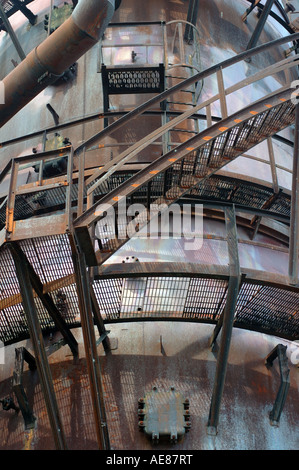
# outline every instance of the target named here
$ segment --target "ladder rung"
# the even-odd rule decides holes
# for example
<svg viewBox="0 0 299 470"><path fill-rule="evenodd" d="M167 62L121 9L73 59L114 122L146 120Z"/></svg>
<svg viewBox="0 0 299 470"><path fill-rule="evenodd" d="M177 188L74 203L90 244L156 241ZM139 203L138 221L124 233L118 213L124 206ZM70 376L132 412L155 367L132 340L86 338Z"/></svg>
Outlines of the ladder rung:
<svg viewBox="0 0 299 470"><path fill-rule="evenodd" d="M182 105L191 106L195 107L196 106L192 103L187 103L177 102L169 101L166 103L171 104Z"/></svg>
<svg viewBox="0 0 299 470"><path fill-rule="evenodd" d="M198 134L196 133L198 132L189 130L177 128L172 128L174 129L170 129L170 131L181 132L196 134Z"/></svg>
<svg viewBox="0 0 299 470"><path fill-rule="evenodd" d="M191 93L191 94L195 94L195 91L189 90L180 90L180 92Z"/></svg>
<svg viewBox="0 0 299 470"><path fill-rule="evenodd" d="M168 75L166 75L164 76L169 78L180 79L185 80L189 77L180 77Z"/></svg>

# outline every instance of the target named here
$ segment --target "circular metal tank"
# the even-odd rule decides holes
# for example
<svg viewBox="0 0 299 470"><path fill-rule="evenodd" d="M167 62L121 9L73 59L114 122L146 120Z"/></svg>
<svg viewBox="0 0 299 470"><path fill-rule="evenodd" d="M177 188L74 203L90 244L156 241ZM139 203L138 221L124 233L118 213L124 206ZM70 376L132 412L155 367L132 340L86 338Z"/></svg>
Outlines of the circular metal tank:
<svg viewBox="0 0 299 470"><path fill-rule="evenodd" d="M297 450L299 446L298 419L298 342L236 327L233 331L217 436L206 432L217 363L217 347L211 351L209 341L214 329L213 324L176 321L144 321L141 316L139 321L107 323L113 348L108 354L98 345L111 450L153 450L152 444L138 429L137 403L139 398L154 387L169 389L173 385L189 398L192 427L183 440L174 446L160 444L157 450ZM11 158L43 151L43 129L52 128L46 135L50 143L55 136L55 128L48 104L56 111L60 124L94 115L102 117L62 129L59 133L77 147L103 128L102 114L104 109L101 64L116 66L131 64L137 65L165 63L167 88L180 80L215 65L245 50L259 20L254 9L244 23L242 16L252 3L244 0L200 0L191 43L181 42L186 26L189 2L177 0L152 0L148 2L123 0L100 44L96 45L77 61L76 76L65 83L58 83L45 89L0 129L0 169L4 168ZM55 343L62 339L58 332L52 337L44 336L57 400L69 449L96 449L97 445L82 330L76 327L73 331L79 345L79 359L75 360L66 345L55 351ZM197 251L186 251L182 240L168 239L151 240L145 239L131 240L109 259L106 264L115 265L134 255L142 263L187 263L191 265L217 265L224 269L229 263L224 220L208 214L203 223L204 241ZM240 213L238 224L240 268L287 277L288 266L287 231L286 225L278 222L268 226L266 220L253 242L248 231L248 215ZM37 373L25 367L24 384L32 408L37 419L33 429L25 430L21 414L0 410L1 428L0 449L54 449L55 445ZM161 116L144 116L105 139L105 144L100 150L93 148L85 154L85 168L90 169L108 162L129 146L154 130L161 121ZM272 188L273 182L268 144L264 141L216 172L222 177L234 178ZM173 305L171 296L177 286L177 297L183 299L186 294L180 278L167 294L167 279L158 279L154 298L144 287L144 277L126 279L122 287L128 294L122 301L122 312L130 311L130 302L140 306L145 297L158 305L157 312L170 311ZM26 55L48 36L44 28L44 17L50 13L48 0L35 0L27 6L38 16L34 26L19 12L9 19ZM297 74L292 69L274 74L227 97L227 110L230 114L297 78ZM278 185L287 196L291 195L293 159L293 130L291 126L278 134L285 139L272 139ZM226 88L282 60L292 44L286 44L226 70L223 76ZM269 418L280 384L280 375L277 358L272 367L265 366L265 358L279 343L287 347L290 386L279 424L274 427ZM156 160L164 150L185 141L187 133L199 132L208 126L205 116L187 124L183 130L174 132L136 155L131 163L138 169ZM11 393L16 347L33 348L30 339L5 347L5 363L0 365L0 398ZM20 59L7 33L0 32L1 61L0 79L6 77ZM131 94L111 96L110 112L125 111L134 108L147 99L148 95ZM265 43L289 34L286 28L273 16L269 16L257 44ZM205 101L215 94L217 82L209 77L196 85L196 101ZM180 93L174 103L168 103L168 111L185 111L188 107L187 93ZM38 177L30 166L24 169L23 179L34 183ZM214 121L221 116L221 105L218 101L210 109ZM17 137L29 135L40 130L40 135L17 141ZM271 11L283 19L281 11L274 5ZM53 5L61 8L64 3L56 0ZM7 181L0 189L1 194L7 190ZM162 119L162 125L170 118L166 115ZM79 169L79 159L75 159L75 168ZM111 293L107 287L107 304ZM293 315L298 317L299 306ZM110 124L117 116L108 119Z"/></svg>

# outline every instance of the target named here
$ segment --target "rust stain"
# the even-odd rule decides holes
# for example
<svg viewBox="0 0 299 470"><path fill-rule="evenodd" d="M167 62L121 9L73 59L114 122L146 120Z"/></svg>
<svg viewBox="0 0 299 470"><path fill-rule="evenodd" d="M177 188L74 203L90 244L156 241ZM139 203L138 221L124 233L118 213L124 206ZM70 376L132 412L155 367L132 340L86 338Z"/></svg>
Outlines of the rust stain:
<svg viewBox="0 0 299 470"><path fill-rule="evenodd" d="M34 430L32 429L25 433L25 442L23 451L24 450L32 450L31 448L33 439L34 437Z"/></svg>
<svg viewBox="0 0 299 470"><path fill-rule="evenodd" d="M254 382L252 382L252 386L254 387L256 392L259 394L267 394L268 392L267 387L258 383Z"/></svg>

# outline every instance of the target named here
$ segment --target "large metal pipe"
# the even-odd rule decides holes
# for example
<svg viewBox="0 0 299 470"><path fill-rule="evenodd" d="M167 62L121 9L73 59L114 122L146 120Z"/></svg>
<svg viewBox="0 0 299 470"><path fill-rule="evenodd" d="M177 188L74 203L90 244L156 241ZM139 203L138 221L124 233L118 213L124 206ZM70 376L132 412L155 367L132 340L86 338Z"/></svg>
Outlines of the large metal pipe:
<svg viewBox="0 0 299 470"><path fill-rule="evenodd" d="M43 90L54 82L73 64L100 40L115 11L115 0L80 0L69 18L43 42L32 51L27 56L3 81L5 94L5 103L0 105L0 128Z"/></svg>

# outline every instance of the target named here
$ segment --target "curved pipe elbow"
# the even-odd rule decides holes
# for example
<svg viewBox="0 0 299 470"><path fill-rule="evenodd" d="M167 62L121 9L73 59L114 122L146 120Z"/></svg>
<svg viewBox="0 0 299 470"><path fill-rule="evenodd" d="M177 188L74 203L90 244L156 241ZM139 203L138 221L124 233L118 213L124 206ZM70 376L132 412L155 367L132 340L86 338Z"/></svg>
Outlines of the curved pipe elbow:
<svg viewBox="0 0 299 470"><path fill-rule="evenodd" d="M0 127L10 120L13 116L49 85L53 83L73 64L99 41L112 18L115 10L115 0L79 0L70 18L66 21L29 54L3 81L5 92L5 103L0 106Z"/></svg>

